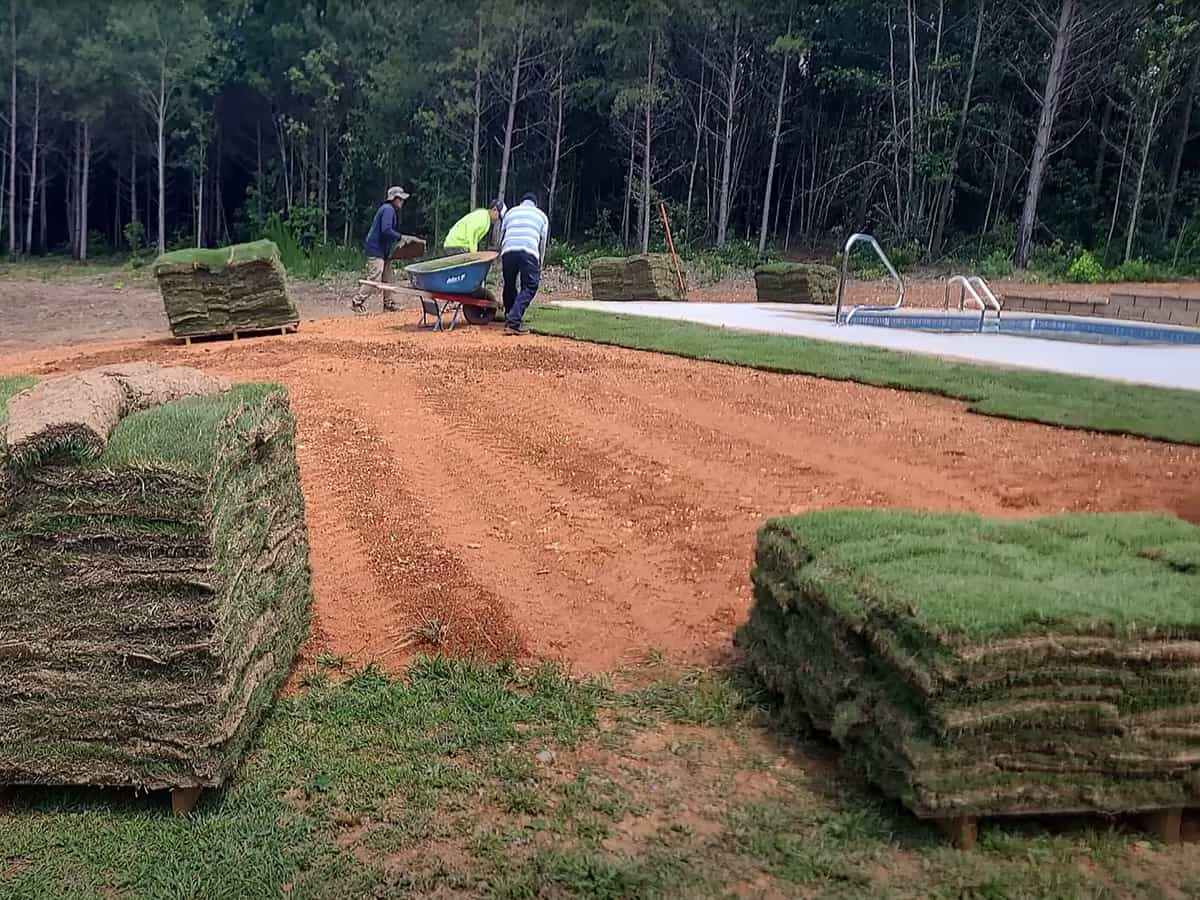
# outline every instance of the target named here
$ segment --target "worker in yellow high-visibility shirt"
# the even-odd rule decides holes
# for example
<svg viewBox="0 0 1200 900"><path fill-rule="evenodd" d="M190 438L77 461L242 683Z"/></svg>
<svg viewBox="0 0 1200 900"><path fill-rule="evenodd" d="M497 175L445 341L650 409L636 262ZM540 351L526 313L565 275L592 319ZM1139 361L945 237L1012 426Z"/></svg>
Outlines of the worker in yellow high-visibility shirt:
<svg viewBox="0 0 1200 900"><path fill-rule="evenodd" d="M489 207L475 210L463 217L452 227L443 243L446 253L468 253L478 251L494 225L502 219L505 209L503 202L498 200Z"/></svg>

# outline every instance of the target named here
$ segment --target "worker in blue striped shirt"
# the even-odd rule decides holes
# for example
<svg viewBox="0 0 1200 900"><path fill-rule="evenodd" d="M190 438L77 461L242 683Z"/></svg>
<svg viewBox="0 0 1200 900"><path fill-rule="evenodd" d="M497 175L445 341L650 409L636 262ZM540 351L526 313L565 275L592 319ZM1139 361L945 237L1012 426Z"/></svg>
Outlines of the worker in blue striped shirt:
<svg viewBox="0 0 1200 900"><path fill-rule="evenodd" d="M523 324L523 318L540 285L541 266L546 254L549 228L548 217L539 209L537 194L526 193L517 207L508 210L502 221L500 249L504 283L503 296L506 318L505 335L524 335L529 333ZM520 278L520 292L516 289Z"/></svg>

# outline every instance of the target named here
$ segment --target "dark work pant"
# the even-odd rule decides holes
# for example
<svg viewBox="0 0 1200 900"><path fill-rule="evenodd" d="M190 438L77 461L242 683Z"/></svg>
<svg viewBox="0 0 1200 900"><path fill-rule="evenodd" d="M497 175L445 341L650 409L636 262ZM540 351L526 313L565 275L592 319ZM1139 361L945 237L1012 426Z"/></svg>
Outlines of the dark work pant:
<svg viewBox="0 0 1200 900"><path fill-rule="evenodd" d="M506 316L506 325L511 328L519 328L524 316L540 285L540 262L534 255L521 251L512 251L502 256L502 266L504 282L503 297ZM520 290L517 289L518 276L520 280Z"/></svg>

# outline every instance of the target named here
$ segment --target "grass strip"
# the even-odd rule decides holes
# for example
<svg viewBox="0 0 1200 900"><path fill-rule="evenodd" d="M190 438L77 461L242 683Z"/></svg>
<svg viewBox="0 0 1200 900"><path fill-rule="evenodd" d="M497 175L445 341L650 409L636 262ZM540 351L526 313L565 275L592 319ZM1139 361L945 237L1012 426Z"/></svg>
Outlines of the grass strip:
<svg viewBox="0 0 1200 900"><path fill-rule="evenodd" d="M530 318L529 326L536 333L788 374L796 374L932 394L967 402L969 411L983 415L1200 446L1200 393L1035 371L1008 370L871 347L853 346L799 337L737 331L692 323L541 305Z"/></svg>

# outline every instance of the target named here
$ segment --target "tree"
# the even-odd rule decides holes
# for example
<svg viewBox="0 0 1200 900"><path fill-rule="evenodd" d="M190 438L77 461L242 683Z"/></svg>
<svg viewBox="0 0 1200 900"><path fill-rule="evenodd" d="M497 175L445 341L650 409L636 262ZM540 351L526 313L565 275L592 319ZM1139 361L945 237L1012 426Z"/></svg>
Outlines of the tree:
<svg viewBox="0 0 1200 900"><path fill-rule="evenodd" d="M1197 25L1181 15L1181 0L1165 0L1156 4L1154 14L1141 21L1135 32L1135 51L1128 76L1133 110L1132 120L1140 132L1141 151L1125 245L1124 262L1131 261L1142 208L1147 168L1151 150L1157 138L1166 110L1172 102L1175 79L1182 62L1187 62L1182 53Z"/></svg>
<svg viewBox="0 0 1200 900"><path fill-rule="evenodd" d="M110 21L112 36L125 54L125 68L142 108L154 123L156 139L155 150L158 202L157 244L159 254L166 251L166 206L167 127L180 95L193 88L212 46L211 24L199 5L187 0L173 4L154 4L143 0L115 10L115 18Z"/></svg>
<svg viewBox="0 0 1200 900"><path fill-rule="evenodd" d="M769 161L767 169L759 237L758 251L761 256L766 250L767 234L782 125L788 73L790 60L793 55L800 55L806 50L806 41L792 33L792 19L789 18L787 29L784 34L776 38L771 47L771 54L781 57L779 85L776 101L775 120Z"/></svg>

